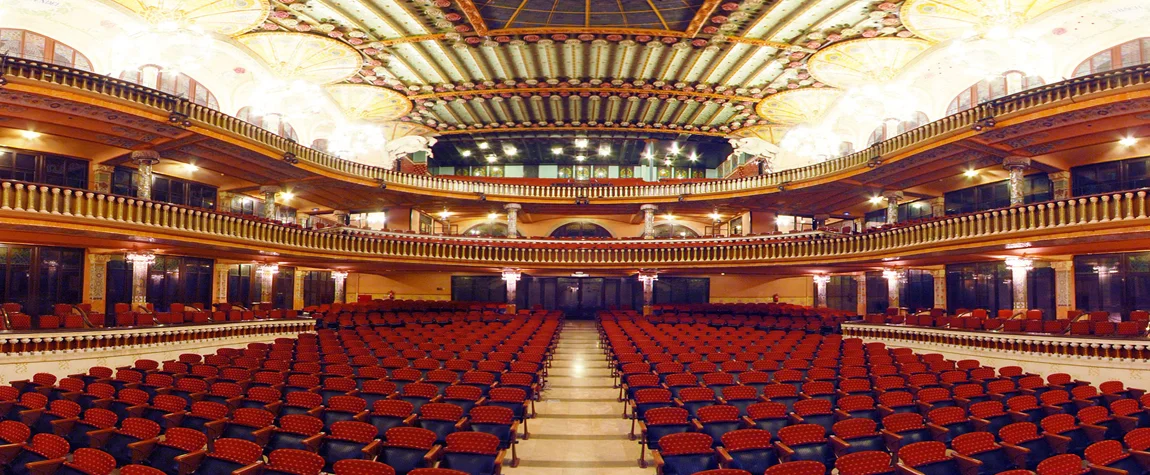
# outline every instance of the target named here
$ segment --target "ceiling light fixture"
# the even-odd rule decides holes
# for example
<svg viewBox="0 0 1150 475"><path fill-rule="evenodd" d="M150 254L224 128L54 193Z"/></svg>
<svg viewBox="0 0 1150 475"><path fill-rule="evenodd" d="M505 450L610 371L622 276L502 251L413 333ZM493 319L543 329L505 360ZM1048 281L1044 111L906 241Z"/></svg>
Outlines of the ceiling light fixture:
<svg viewBox="0 0 1150 475"><path fill-rule="evenodd" d="M589 144L589 140L585 138L577 138L574 142L575 147L580 148L580 149L587 148Z"/></svg>
<svg viewBox="0 0 1150 475"><path fill-rule="evenodd" d="M281 197L285 200L292 200L294 197L294 193L293 193L289 191L286 191L281 193Z"/></svg>
<svg viewBox="0 0 1150 475"><path fill-rule="evenodd" d="M556 146L551 149L552 154L555 155L561 155L563 152L563 148L561 147Z"/></svg>
<svg viewBox="0 0 1150 475"><path fill-rule="evenodd" d="M1119 140L1119 144L1123 146L1129 147L1135 145L1138 139L1132 136L1127 136Z"/></svg>
<svg viewBox="0 0 1150 475"><path fill-rule="evenodd" d="M872 204L877 204L881 202L883 198L879 195L876 195L869 198L868 202Z"/></svg>
<svg viewBox="0 0 1150 475"><path fill-rule="evenodd" d="M464 157L470 157L472 154L473 153L469 150L463 150L459 153Z"/></svg>
<svg viewBox="0 0 1150 475"><path fill-rule="evenodd" d="M43 135L38 132L28 130L20 131L20 135L24 138L30 140L34 140L39 138Z"/></svg>
<svg viewBox="0 0 1150 475"><path fill-rule="evenodd" d="M186 163L182 165L187 172L193 172L198 171L199 167L193 164L189 163Z"/></svg>
<svg viewBox="0 0 1150 475"><path fill-rule="evenodd" d="M499 218L499 214L497 213L492 212L487 215L487 218L489 221L493 221Z"/></svg>
<svg viewBox="0 0 1150 475"><path fill-rule="evenodd" d="M719 221L722 219L722 215L715 211L708 215L713 221Z"/></svg>
<svg viewBox="0 0 1150 475"><path fill-rule="evenodd" d="M689 156L689 160L692 162L694 162L698 160L698 156L696 152L691 152L691 154Z"/></svg>
<svg viewBox="0 0 1150 475"><path fill-rule="evenodd" d="M498 161L498 156L494 154L488 154L486 157L487 162L490 163L494 163Z"/></svg>
<svg viewBox="0 0 1150 475"><path fill-rule="evenodd" d="M675 220L675 216L672 214L669 213L664 215L664 219L668 221L673 221Z"/></svg>
<svg viewBox="0 0 1150 475"><path fill-rule="evenodd" d="M672 155L678 155L680 152L680 148L678 143L676 142L672 142L672 144L669 150Z"/></svg>
<svg viewBox="0 0 1150 475"><path fill-rule="evenodd" d="M964 170L963 175L968 178L972 178L978 176L979 172L977 170L973 169L969 169L965 171Z"/></svg>
<svg viewBox="0 0 1150 475"><path fill-rule="evenodd" d="M437 214L441 220L447 220L451 215L451 213L445 209L444 210L438 213Z"/></svg>
<svg viewBox="0 0 1150 475"><path fill-rule="evenodd" d="M518 151L518 150L515 146L511 145L506 145L508 146L504 146L503 150L505 154L512 157L517 155Z"/></svg>
<svg viewBox="0 0 1150 475"><path fill-rule="evenodd" d="M598 150L598 154L605 157L610 155L611 151L611 150L610 146L605 145L601 145Z"/></svg>
<svg viewBox="0 0 1150 475"><path fill-rule="evenodd" d="M486 150L489 148L489 144L486 142L479 142L477 145L477 147L481 150Z"/></svg>
<svg viewBox="0 0 1150 475"><path fill-rule="evenodd" d="M577 155L575 158L577 162L582 162L586 160L586 156L584 155Z"/></svg>

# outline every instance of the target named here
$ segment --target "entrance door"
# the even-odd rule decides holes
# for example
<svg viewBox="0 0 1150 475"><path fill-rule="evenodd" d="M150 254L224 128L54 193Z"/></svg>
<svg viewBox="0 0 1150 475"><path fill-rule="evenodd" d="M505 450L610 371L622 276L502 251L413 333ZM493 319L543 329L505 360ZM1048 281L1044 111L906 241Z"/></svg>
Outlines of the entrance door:
<svg viewBox="0 0 1150 475"><path fill-rule="evenodd" d="M566 317L571 317L579 315L580 307L580 295L581 279L575 278L558 278L556 286L556 296L558 309L563 311Z"/></svg>

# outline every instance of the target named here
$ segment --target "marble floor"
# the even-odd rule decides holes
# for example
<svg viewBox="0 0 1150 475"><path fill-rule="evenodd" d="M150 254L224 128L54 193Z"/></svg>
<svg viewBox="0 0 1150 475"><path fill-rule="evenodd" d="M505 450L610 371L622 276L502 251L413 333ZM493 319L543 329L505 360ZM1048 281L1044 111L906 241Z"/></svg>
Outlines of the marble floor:
<svg viewBox="0 0 1150 475"><path fill-rule="evenodd" d="M564 326L549 374L542 400L536 403L537 417L528 421L530 439L520 442L517 449L520 460L518 468L509 468L510 454L505 461L504 474L567 475L591 475L595 474L646 475L655 473L655 468L642 469L638 467L639 442L629 440L630 421L622 418L623 403L617 401L618 389L614 388L609 366L602 349L594 323L589 321L569 321Z"/></svg>

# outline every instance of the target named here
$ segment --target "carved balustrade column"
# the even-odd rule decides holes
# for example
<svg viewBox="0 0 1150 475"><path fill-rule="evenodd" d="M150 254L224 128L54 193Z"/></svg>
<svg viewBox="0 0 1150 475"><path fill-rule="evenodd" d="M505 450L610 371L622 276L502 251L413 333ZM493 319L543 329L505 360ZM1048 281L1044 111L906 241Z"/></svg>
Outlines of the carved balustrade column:
<svg viewBox="0 0 1150 475"><path fill-rule="evenodd" d="M644 214L643 219L643 239L654 239L655 213L659 207L653 204L646 204L641 206L641 209Z"/></svg>
<svg viewBox="0 0 1150 475"><path fill-rule="evenodd" d="M521 271L517 269L512 269L508 268L502 270L502 279L505 283L506 289L506 295L507 313L511 314L516 311L517 285L521 277Z"/></svg>
<svg viewBox="0 0 1150 475"><path fill-rule="evenodd" d="M145 200L150 200L152 196L153 172L152 167L160 161L160 156L158 152L150 150L131 151L130 159L137 167L137 190L136 197Z"/></svg>
<svg viewBox="0 0 1150 475"><path fill-rule="evenodd" d="M275 202L276 194L280 192L280 187L276 186L261 186L260 191L263 195L263 199L261 216L266 219L275 219L276 215L276 204Z"/></svg>
<svg viewBox="0 0 1150 475"><path fill-rule="evenodd" d="M134 311L147 304L147 282L149 266L154 263L156 258L154 253L150 252L128 252L124 259L132 265L132 310Z"/></svg>
<svg viewBox="0 0 1150 475"><path fill-rule="evenodd" d="M1060 172L1049 173L1048 177L1052 182L1053 200L1063 200L1071 197L1071 173L1068 171L1058 171Z"/></svg>
<svg viewBox="0 0 1150 475"><path fill-rule="evenodd" d="M821 274L813 276L813 280L816 286L815 307L827 307L827 285L832 277L828 275Z"/></svg>
<svg viewBox="0 0 1150 475"><path fill-rule="evenodd" d="M899 202L905 197L902 191L889 191L882 194L883 198L887 200L887 224L896 224L898 221L898 208Z"/></svg>
<svg viewBox="0 0 1150 475"><path fill-rule="evenodd" d="M348 276L348 272L344 271L333 271L331 274L333 280L335 284L334 303L345 303L346 297L346 280Z"/></svg>
<svg viewBox="0 0 1150 475"><path fill-rule="evenodd" d="M1024 204L1024 173L1031 163L1030 157L1012 156L1008 156L1003 159L1003 167L1009 171L1009 182L1010 200L1011 206L1016 206Z"/></svg>
<svg viewBox="0 0 1150 475"><path fill-rule="evenodd" d="M653 302L654 283L658 280L658 275L657 271L651 270L641 270L638 275L638 280L642 283L643 295L643 301L644 305L643 310L643 315L648 315L651 313L651 309Z"/></svg>
<svg viewBox="0 0 1150 475"><path fill-rule="evenodd" d="M520 204L510 203L504 206L507 216L507 237L514 237L518 236L517 227L518 213L522 207Z"/></svg>

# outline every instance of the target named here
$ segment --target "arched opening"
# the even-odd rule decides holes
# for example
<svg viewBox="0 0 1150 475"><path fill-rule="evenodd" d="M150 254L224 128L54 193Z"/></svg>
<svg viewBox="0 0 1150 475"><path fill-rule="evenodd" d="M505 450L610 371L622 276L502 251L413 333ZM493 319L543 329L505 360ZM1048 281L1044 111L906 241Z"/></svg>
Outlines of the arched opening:
<svg viewBox="0 0 1150 475"><path fill-rule="evenodd" d="M298 135L294 129L285 119L282 114L276 113L271 113L261 114L257 112L250 106L245 106L238 111L237 118L244 121L258 126L273 133L298 142Z"/></svg>
<svg viewBox="0 0 1150 475"><path fill-rule="evenodd" d="M550 236L557 238L613 238L612 234L605 228L595 223L583 221L584 222L575 222L564 224L552 232Z"/></svg>
<svg viewBox="0 0 1150 475"><path fill-rule="evenodd" d="M1142 64L1150 63L1150 38L1140 38L1114 46L1090 56L1076 67L1073 73L1073 78Z"/></svg>
<svg viewBox="0 0 1150 475"><path fill-rule="evenodd" d="M463 234L464 236L483 237L508 237L508 225L504 222L496 222L492 221L475 225L468 229ZM517 232L518 237L523 235Z"/></svg>
<svg viewBox="0 0 1150 475"><path fill-rule="evenodd" d="M920 111L916 111L910 119L901 121L896 118L890 118L884 119L882 124L877 127L872 133L868 139L868 146L872 146L882 141L896 136L918 127L929 122L926 114Z"/></svg>
<svg viewBox="0 0 1150 475"><path fill-rule="evenodd" d="M18 29L0 28L0 53L25 59L50 63L62 66L75 68L87 71L92 71L92 65L87 57L70 46L43 35L28 30Z"/></svg>
<svg viewBox="0 0 1150 475"><path fill-rule="evenodd" d="M947 109L947 116L967 110L985 102L1045 84L1044 80L1037 76L1026 76L1022 71L1008 71L994 78L982 80L969 88L965 89L952 100Z"/></svg>
<svg viewBox="0 0 1150 475"><path fill-rule="evenodd" d="M219 106L216 97L206 87L187 75L179 72L165 71L154 65L146 65L134 70L121 72L120 79L132 82L147 87L153 88L169 94L183 97L196 104L217 110Z"/></svg>
<svg viewBox="0 0 1150 475"><path fill-rule="evenodd" d="M695 238L699 237L698 233L692 229L684 225L671 223L665 223L654 226L654 237L659 239L678 238Z"/></svg>

